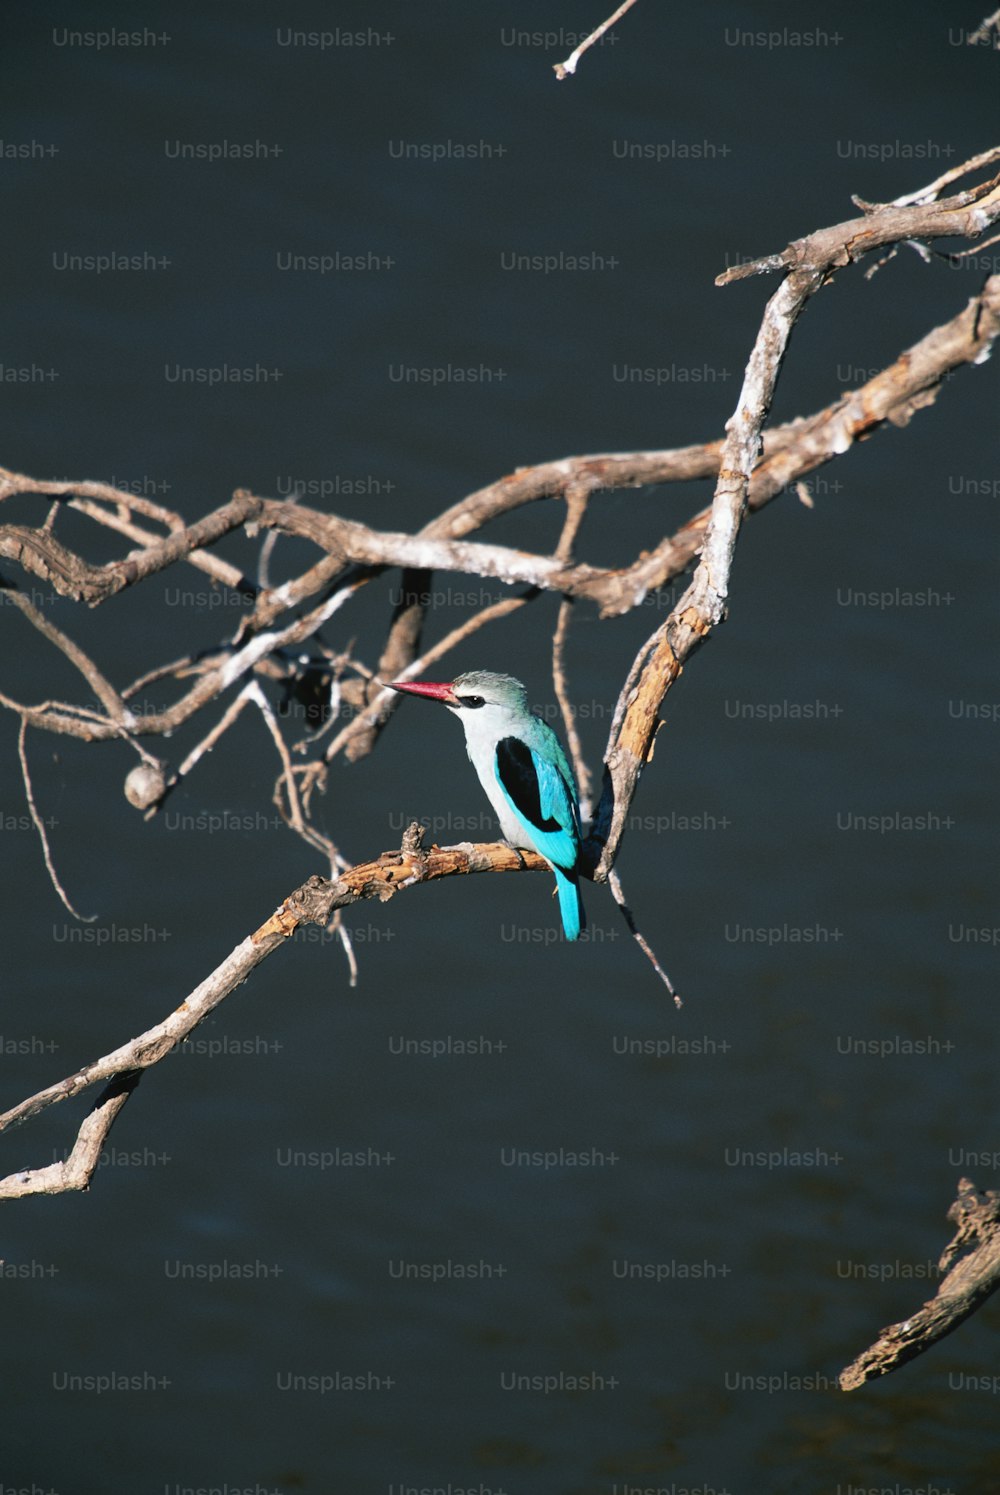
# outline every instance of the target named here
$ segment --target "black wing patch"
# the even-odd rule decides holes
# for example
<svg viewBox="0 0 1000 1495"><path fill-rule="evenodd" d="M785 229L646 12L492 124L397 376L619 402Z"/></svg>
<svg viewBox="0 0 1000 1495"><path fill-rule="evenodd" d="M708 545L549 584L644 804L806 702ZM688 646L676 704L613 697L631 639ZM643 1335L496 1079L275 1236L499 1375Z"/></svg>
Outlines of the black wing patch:
<svg viewBox="0 0 1000 1495"><path fill-rule="evenodd" d="M496 763L498 775L503 786L515 807L533 827L543 832L558 832L562 829L556 819L542 816L539 785L531 751L520 738L509 736L498 741L496 751Z"/></svg>

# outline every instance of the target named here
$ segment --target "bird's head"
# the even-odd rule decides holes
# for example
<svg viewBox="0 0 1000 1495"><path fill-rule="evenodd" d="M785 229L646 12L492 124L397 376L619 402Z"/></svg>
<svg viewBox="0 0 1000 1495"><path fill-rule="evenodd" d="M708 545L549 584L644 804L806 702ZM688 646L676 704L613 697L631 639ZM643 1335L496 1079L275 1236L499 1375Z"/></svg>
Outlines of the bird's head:
<svg viewBox="0 0 1000 1495"><path fill-rule="evenodd" d="M526 690L522 683L511 676L483 671L473 671L457 676L450 684L421 681L391 683L389 688L439 701L462 718L468 727L475 716L484 724L489 723L500 726L530 713Z"/></svg>

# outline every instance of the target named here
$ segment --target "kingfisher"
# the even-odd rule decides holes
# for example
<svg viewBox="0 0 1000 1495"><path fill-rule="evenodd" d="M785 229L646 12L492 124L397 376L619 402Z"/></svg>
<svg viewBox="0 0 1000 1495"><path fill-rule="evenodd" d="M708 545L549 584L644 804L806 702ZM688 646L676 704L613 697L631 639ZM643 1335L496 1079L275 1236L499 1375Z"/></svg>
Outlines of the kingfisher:
<svg viewBox="0 0 1000 1495"><path fill-rule="evenodd" d="M586 922L579 884L581 833L577 782L556 733L529 705L524 684L509 675L472 670L447 683L420 681L390 683L390 689L439 701L458 716L464 728L468 756L498 817L503 835L512 847L533 850L544 858L554 872L564 933L568 941L577 939Z"/></svg>

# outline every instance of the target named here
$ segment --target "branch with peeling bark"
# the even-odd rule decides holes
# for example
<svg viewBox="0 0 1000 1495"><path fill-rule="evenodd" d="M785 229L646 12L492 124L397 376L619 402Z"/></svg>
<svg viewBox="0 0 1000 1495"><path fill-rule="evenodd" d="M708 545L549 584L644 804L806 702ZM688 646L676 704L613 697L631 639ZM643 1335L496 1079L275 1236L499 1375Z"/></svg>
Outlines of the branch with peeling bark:
<svg viewBox="0 0 1000 1495"><path fill-rule="evenodd" d="M685 659L722 618L736 538L748 498L751 476L762 449L762 432L793 327L809 298L841 267L875 247L912 233L911 210L890 208L874 213L877 229L866 238L853 220L798 241L778 259L791 268L767 306L747 368L736 412L728 423L716 491L706 527L701 559L689 587L661 628L641 648L620 701L605 757L605 784L590 837L604 846L596 870L605 875L613 865L637 782L652 746L663 698L679 675ZM987 222L1000 217L1000 177L960 195L961 205L927 204L942 211L924 222L924 233L981 233ZM976 361L987 355L1000 327L1000 276L988 281L988 341L977 348ZM977 299L966 308L962 338L978 341L984 308ZM906 407L911 414L930 387L926 384L911 394Z"/></svg>
<svg viewBox="0 0 1000 1495"><path fill-rule="evenodd" d="M305 923L325 927L337 912L365 900L387 901L402 889L452 876L505 871L548 871L548 864L534 852L519 852L502 843L423 849L421 826L410 826L398 851L384 853L376 860L347 869L334 881L315 875L294 892L161 1022L111 1052L0 1114L0 1132L16 1127L55 1104L72 1098L98 1083L108 1082L82 1125L68 1159L39 1169L22 1169L0 1180L0 1199L40 1193L54 1194L88 1187L109 1130L144 1071L168 1057L209 1014Z"/></svg>
<svg viewBox="0 0 1000 1495"><path fill-rule="evenodd" d="M281 763L275 798L289 826L328 855L332 880L310 879L161 1025L0 1117L0 1130L103 1080L108 1083L66 1164L11 1176L0 1185L0 1195L85 1187L113 1120L145 1069L159 1061L304 921L324 923L352 903L451 875L544 868L542 859L499 845L423 849L418 835L408 834L400 851L352 868L310 822L310 802L337 754L358 758L374 746L398 699L380 686L379 672L405 679L421 673L475 631L552 591L562 597L553 648L553 677L568 729L572 723L562 655L572 608L591 601L605 618L627 613L698 561L689 585L665 621L646 639L627 673L612 719L599 798L583 853L585 874L610 883L624 908L615 865L638 780L651 755L663 701L692 653L725 616L735 546L743 518L889 423L901 426L935 398L949 372L985 360L1000 330L1000 276L992 276L953 318L930 332L872 380L810 416L764 432L791 332L811 297L837 273L871 252L958 235L975 240L1000 218L1000 176L939 201L941 189L1000 159L998 147L891 205L860 204L865 215L800 239L783 251L719 278L721 283L774 269L785 273L765 310L725 439L683 449L577 457L520 470L461 500L413 535L378 531L354 521L238 490L229 502L192 525L158 504L97 483L47 482L0 470L0 500L31 493L57 500L42 526L0 525L0 555L66 596L96 607L175 564L193 565L253 604L232 635L198 657L186 656L120 688L10 580L0 580L26 620L74 666L100 705L0 700L22 720L22 768L32 802L23 736L26 726L97 740L125 741L143 761L130 777L129 800L151 815L249 703L261 710ZM692 479L716 479L713 502L624 568L603 568L576 562L574 545L593 495L613 489ZM307 668L327 677L330 704L344 702L358 714L308 761L295 763L291 754L317 748L327 725L294 744L286 742L260 681L304 689L300 648L308 640L314 652ZM359 590L399 568L404 584L375 668L323 643L322 630ZM495 578L523 590L474 614L431 648L419 652L434 570ZM494 518L534 501L564 501L566 515L558 547L548 556L468 539ZM53 523L63 505L133 541L139 548L103 566L92 565L55 538ZM138 740L169 734L231 690L237 694L172 775ZM209 549L239 529L267 534L256 582ZM277 534L307 539L321 554L300 576L270 584ZM149 680L194 678L185 693L159 714L138 714L128 703Z"/></svg>
<svg viewBox="0 0 1000 1495"><path fill-rule="evenodd" d="M50 526L0 525L0 554L68 596L95 606L183 559L255 602L233 639L216 655L200 662L196 683L164 712L135 716L94 662L56 633L10 582L7 589L32 625L46 632L78 668L105 708L104 714L65 703L28 704L0 698L33 726L95 740L171 733L240 678L272 669L281 654L314 637L359 589L391 567L404 569L406 605L397 609L379 664L399 678L415 662L432 571L460 572L594 602L604 618L627 613L686 569L702 545L714 511L719 542L733 527L733 498L756 509L887 422L901 425L934 397L949 372L987 356L1000 324L1000 277L992 276L956 317L932 331L875 378L818 413L773 430L760 446L763 422L792 327L809 297L837 271L865 254L891 244L959 234L976 238L1000 216L1000 177L938 202L933 194L963 175L958 166L919 192L818 233L719 278L720 284L776 268L788 272L768 307L728 440L678 450L571 458L517 472L464 499L415 535L380 532L354 521L238 491L230 502L189 527L166 508L101 484L43 482L0 469L0 499L28 493L50 496L141 543L141 548L106 566L92 566L58 542ZM570 550L544 556L464 539L492 519L538 499L579 497L631 486L721 475L715 510L703 510L624 569L574 564ZM247 525L308 539L325 553L305 574L274 587L259 588L203 548ZM356 758L370 748L393 703L371 683L371 670L344 690L345 701L369 708L334 744ZM133 523L133 513L162 524L170 531L164 539ZM319 593L323 600L282 626L274 626L281 615L300 610ZM966 163L978 168L1000 159L1000 147ZM691 601L705 601L706 568Z"/></svg>
<svg viewBox="0 0 1000 1495"><path fill-rule="evenodd" d="M1000 276L994 275L954 318L934 329L875 377L822 410L764 433L762 454L751 473L747 507L755 511L886 424L904 426L917 410L933 402L948 375L962 366L983 361L1000 330ZM260 595L259 611L244 621L231 646L202 662L198 683L162 713L130 714L126 701L139 685L173 672L154 672L118 693L92 661L70 641L56 641L55 631L9 579L4 585L9 598L41 632L47 630L106 707L106 714L67 703L27 704L0 694L0 703L24 716L32 726L93 741L169 734L247 673L283 675L269 666L269 655L309 640L358 587L374 579L376 571L344 581L331 599L285 629L254 637L262 621L268 627L279 611L301 605L309 594L333 585L344 551L338 551L326 576L313 567L295 590L288 585ZM473 494L422 532L428 541L441 541L428 555L439 571L478 565L481 547L470 546L458 556L448 541L524 504L542 499L718 476L725 443L717 441L675 450L572 458L525 469ZM602 617L615 617L636 607L684 571L702 546L711 510L704 508L630 565L612 570L574 565L564 557L538 557L496 546L486 548L494 570L479 572L525 581L538 593L548 590L597 603ZM108 568L91 568L36 529L25 547L23 526L0 526L0 554L26 556L34 573L77 600L108 599L129 582L108 577ZM378 667L398 678L416 661L431 572L405 569L402 593ZM128 505L134 496L94 483L47 482L0 469L0 500L28 492L62 498L71 508L80 508L79 492L100 490L105 504ZM198 529L182 530L181 560L209 571L218 582L249 595L252 587L236 568L197 549ZM337 739L337 751L363 737L370 747L373 729L392 707L391 697L372 686L366 714ZM217 513L263 515L270 528L281 529L284 504L240 494L240 505ZM384 556L382 567L406 561L405 547L394 550L392 536L356 525L352 528ZM336 519L302 510L308 517L285 531L299 533L310 524L313 538ZM116 513L88 498L81 512L119 529ZM522 602L514 597L499 604L499 617ZM175 674L192 673L193 661L184 659ZM446 651L421 656L424 667Z"/></svg>
<svg viewBox="0 0 1000 1495"><path fill-rule="evenodd" d="M1000 1193L993 1190L980 1193L970 1179L959 1180L957 1197L946 1217L958 1226L957 1233L940 1258L939 1269L946 1273L934 1298L924 1303L911 1317L882 1329L877 1340L842 1371L839 1379L842 1390L854 1390L868 1381L890 1373L926 1351L956 1329L1000 1287Z"/></svg>

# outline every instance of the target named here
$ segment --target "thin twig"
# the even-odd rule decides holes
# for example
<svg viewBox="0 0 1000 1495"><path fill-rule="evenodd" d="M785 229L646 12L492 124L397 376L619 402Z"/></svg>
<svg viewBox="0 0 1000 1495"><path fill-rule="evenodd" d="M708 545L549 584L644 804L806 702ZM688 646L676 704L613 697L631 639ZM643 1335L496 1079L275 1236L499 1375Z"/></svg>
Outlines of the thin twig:
<svg viewBox="0 0 1000 1495"><path fill-rule="evenodd" d="M632 936L651 964L668 991L678 1009L684 1004L675 990L668 975L661 965L652 949L636 925L633 913L626 901L620 877L617 870L612 869L607 879L615 901L623 916Z"/></svg>
<svg viewBox="0 0 1000 1495"><path fill-rule="evenodd" d="M593 782L583 751L572 702L569 693L564 662L564 650L575 605L572 598L564 598L560 604L553 638L552 657L552 678L577 781L581 820L589 821L592 811Z"/></svg>
<svg viewBox="0 0 1000 1495"><path fill-rule="evenodd" d="M565 647L574 608L574 599L565 596L560 604L552 647L552 671L553 683L575 772L579 793L581 818L585 823L591 815L592 780L584 757L568 687L564 658ZM568 488L566 494L566 514L562 531L555 552L559 559L569 562L573 558L575 543L587 512L590 492L586 484Z"/></svg>
<svg viewBox="0 0 1000 1495"><path fill-rule="evenodd" d="M978 242L967 249L943 254L939 256L949 262L957 262L972 256L978 256L986 249L1000 242L1000 233L984 241Z"/></svg>
<svg viewBox="0 0 1000 1495"><path fill-rule="evenodd" d="M64 889L55 870L45 826L36 806L26 752L26 735L28 723L22 715L17 741L20 764L28 809L40 839L46 867L53 886L63 904L73 917L83 923L91 923L96 921L98 915L84 916L76 910Z"/></svg>
<svg viewBox="0 0 1000 1495"><path fill-rule="evenodd" d="M353 988L358 987L359 975L358 964L350 929L343 921L338 910L331 922L344 950L349 970L349 985Z"/></svg>
<svg viewBox="0 0 1000 1495"><path fill-rule="evenodd" d="M54 624L49 621L18 588L8 586L3 589L5 596L49 642L57 648L84 677L114 723L121 728L129 728L135 724L135 717L116 690L86 653Z"/></svg>
<svg viewBox="0 0 1000 1495"><path fill-rule="evenodd" d="M287 789L291 828L301 835L305 831L305 825L294 777L294 771L289 752L270 704L257 681L252 679L242 690L239 699L255 704L260 711L277 750L283 770L279 783L284 782ZM331 865L331 876L334 869Z"/></svg>
<svg viewBox="0 0 1000 1495"><path fill-rule="evenodd" d="M937 198L942 188L983 167L1000 160L1000 146L991 148L972 157L943 173L927 186L893 200L892 206L908 206L912 204L924 204Z"/></svg>
<svg viewBox="0 0 1000 1495"><path fill-rule="evenodd" d="M228 706L222 716L209 730L205 735L188 753L174 772L167 780L165 786L164 797L175 789L205 755L209 753L249 703L242 691Z"/></svg>
<svg viewBox="0 0 1000 1495"><path fill-rule="evenodd" d="M557 78L561 80L575 73L577 64L582 54L598 41L603 34L623 15L631 8L636 0L624 0L614 13L593 31L570 55L565 62L553 65Z"/></svg>

